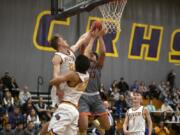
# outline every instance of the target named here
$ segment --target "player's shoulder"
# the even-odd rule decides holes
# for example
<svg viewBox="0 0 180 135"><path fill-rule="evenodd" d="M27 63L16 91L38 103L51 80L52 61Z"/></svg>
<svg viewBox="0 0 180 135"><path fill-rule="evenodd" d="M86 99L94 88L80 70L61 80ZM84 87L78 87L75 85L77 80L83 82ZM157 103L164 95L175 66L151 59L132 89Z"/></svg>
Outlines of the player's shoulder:
<svg viewBox="0 0 180 135"><path fill-rule="evenodd" d="M55 63L61 63L62 59L60 56L55 54L52 59L52 62Z"/></svg>

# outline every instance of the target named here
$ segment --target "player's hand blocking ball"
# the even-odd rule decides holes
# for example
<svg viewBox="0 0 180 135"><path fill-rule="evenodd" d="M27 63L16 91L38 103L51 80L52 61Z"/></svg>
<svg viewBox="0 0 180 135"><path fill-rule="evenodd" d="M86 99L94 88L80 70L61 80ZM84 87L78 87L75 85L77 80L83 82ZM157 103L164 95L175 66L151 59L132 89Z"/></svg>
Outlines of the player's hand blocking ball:
<svg viewBox="0 0 180 135"><path fill-rule="evenodd" d="M92 23L91 28L90 32L91 31L92 32L96 30L96 29L100 31L101 29L102 31L102 22L97 20L96 20Z"/></svg>
<svg viewBox="0 0 180 135"><path fill-rule="evenodd" d="M104 26L102 22L98 20L96 20L92 22L89 33L90 35L90 37L92 37L96 38L100 36L104 36L107 32L107 31ZM83 54L85 49L88 44L85 44L81 46L79 50L81 54Z"/></svg>

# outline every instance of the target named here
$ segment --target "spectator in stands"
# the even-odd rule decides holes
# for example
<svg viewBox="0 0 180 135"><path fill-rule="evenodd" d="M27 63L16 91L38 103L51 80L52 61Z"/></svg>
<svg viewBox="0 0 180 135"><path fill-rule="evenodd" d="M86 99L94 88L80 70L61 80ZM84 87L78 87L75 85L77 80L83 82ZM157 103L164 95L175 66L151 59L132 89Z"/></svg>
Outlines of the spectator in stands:
<svg viewBox="0 0 180 135"><path fill-rule="evenodd" d="M107 100L107 95L106 97L107 93L107 90L105 88L103 83L101 83L100 89L99 93L100 91L100 95L103 101L106 100Z"/></svg>
<svg viewBox="0 0 180 135"><path fill-rule="evenodd" d="M0 80L0 103L4 102L3 101L3 90L4 92L2 80Z"/></svg>
<svg viewBox="0 0 180 135"><path fill-rule="evenodd" d="M39 102L35 105L37 112L40 117L40 119L47 121L50 120L51 116L50 111L48 108L47 104L45 103L44 102L43 97L39 97Z"/></svg>
<svg viewBox="0 0 180 135"><path fill-rule="evenodd" d="M129 86L127 82L125 81L123 77L121 77L119 83L117 84L119 89L120 89L120 93L123 93L127 91L128 89L129 91Z"/></svg>
<svg viewBox="0 0 180 135"><path fill-rule="evenodd" d="M142 93L143 97L146 98L147 98L147 97L149 90L149 88L148 90L144 82L142 80L139 85L138 91L141 93Z"/></svg>
<svg viewBox="0 0 180 135"><path fill-rule="evenodd" d="M6 111L2 105L0 101L0 132L2 130L5 122L4 121L4 117L6 113ZM7 121L8 121L8 120L7 119Z"/></svg>
<svg viewBox="0 0 180 135"><path fill-rule="evenodd" d="M171 107L176 108L174 106L173 99L173 95L172 94L174 93L169 92L169 93L166 99L168 103Z"/></svg>
<svg viewBox="0 0 180 135"><path fill-rule="evenodd" d="M6 109L6 111L11 112L13 110L14 102L14 98L12 97L10 92L8 91L5 92L5 97L3 99L3 104Z"/></svg>
<svg viewBox="0 0 180 135"><path fill-rule="evenodd" d="M4 109L1 115L1 121L2 127L5 127L6 123L10 122L8 120L8 114L5 109Z"/></svg>
<svg viewBox="0 0 180 135"><path fill-rule="evenodd" d="M172 118L172 122L179 122L180 124L180 115L178 113L180 112L177 112L173 114Z"/></svg>
<svg viewBox="0 0 180 135"><path fill-rule="evenodd" d="M20 91L19 96L20 101L21 105L25 104L30 97L31 99L31 95L29 91L28 90L28 86L24 86L23 90Z"/></svg>
<svg viewBox="0 0 180 135"><path fill-rule="evenodd" d="M24 116L25 115L26 116L30 114L31 110L33 109L37 110L36 109L33 103L31 98L29 98L26 103L22 106L22 111Z"/></svg>
<svg viewBox="0 0 180 135"><path fill-rule="evenodd" d="M160 81L162 82L158 85L158 88L160 92L159 100L160 99L161 101L165 101L163 100L167 97L166 88L166 83L164 81Z"/></svg>
<svg viewBox="0 0 180 135"><path fill-rule="evenodd" d="M11 81L11 92L14 97L18 97L19 93L19 87L14 76L13 78L12 76Z"/></svg>
<svg viewBox="0 0 180 135"><path fill-rule="evenodd" d="M133 92L128 91L125 95L125 100L127 104L128 107L131 107L132 105L132 97L131 93Z"/></svg>
<svg viewBox="0 0 180 135"><path fill-rule="evenodd" d="M4 76L1 78L2 81L5 88L8 88L11 92L11 77L9 76L9 72L5 72Z"/></svg>
<svg viewBox="0 0 180 135"><path fill-rule="evenodd" d="M174 70L173 69L168 73L167 78L167 80L170 84L170 88L172 91L175 85L175 80L176 74Z"/></svg>
<svg viewBox="0 0 180 135"><path fill-rule="evenodd" d="M161 110L162 112L167 111L173 112L173 111L172 107L168 104L168 100L166 99L165 98L163 105L162 103Z"/></svg>
<svg viewBox="0 0 180 135"><path fill-rule="evenodd" d="M21 106L20 102L19 97L14 97L14 105L17 106Z"/></svg>
<svg viewBox="0 0 180 135"><path fill-rule="evenodd" d="M149 104L147 104L146 108L147 108L149 112L155 112L156 110L155 106L152 104L152 100L149 100Z"/></svg>
<svg viewBox="0 0 180 135"><path fill-rule="evenodd" d="M155 132L156 135L169 135L170 133L169 129L165 126L163 121L161 121L159 125L160 126L157 126L154 128Z"/></svg>
<svg viewBox="0 0 180 135"><path fill-rule="evenodd" d="M0 135L14 135L13 131L11 129L11 125L8 121L7 123L6 121L5 126L1 132L0 131Z"/></svg>
<svg viewBox="0 0 180 135"><path fill-rule="evenodd" d="M132 91L137 91L139 88L139 84L137 80L135 80L130 89Z"/></svg>
<svg viewBox="0 0 180 135"><path fill-rule="evenodd" d="M34 125L35 129L39 129L40 127L41 122L38 115L34 109L32 109L30 113L27 117L27 123L31 121L35 124Z"/></svg>
<svg viewBox="0 0 180 135"><path fill-rule="evenodd" d="M16 129L13 131L14 135L24 135L23 122L19 121L17 124Z"/></svg>
<svg viewBox="0 0 180 135"><path fill-rule="evenodd" d="M160 92L157 88L156 83L153 81L149 86L149 95L151 99L154 97L157 99L159 98Z"/></svg>
<svg viewBox="0 0 180 135"><path fill-rule="evenodd" d="M166 122L167 122L171 121L172 117L170 114L171 113L169 113L165 111L166 112L161 113L160 120Z"/></svg>
<svg viewBox="0 0 180 135"><path fill-rule="evenodd" d="M171 125L173 130L176 130L174 131L178 133L176 134L178 134L180 130L179 131L180 126L179 122L180 124L180 116L179 112L175 112L177 113L173 113L172 120L170 121L174 123Z"/></svg>
<svg viewBox="0 0 180 135"><path fill-rule="evenodd" d="M177 107L178 103L180 103L179 95L175 93L173 98L172 99L174 107L174 110L176 110L176 105Z"/></svg>
<svg viewBox="0 0 180 135"><path fill-rule="evenodd" d="M34 123L31 121L30 120L27 124L27 127L24 131L24 135L37 135L37 132L34 127Z"/></svg>
<svg viewBox="0 0 180 135"><path fill-rule="evenodd" d="M113 117L112 110L110 108L109 102L108 101L104 101L104 103L106 110L107 111L110 123L110 129L105 131L105 135L115 135L115 129L116 131L115 126L116 126L115 123L115 118Z"/></svg>
<svg viewBox="0 0 180 135"><path fill-rule="evenodd" d="M113 91L113 88L114 90L117 85L117 80L114 80L111 85L111 86L108 91L108 96L110 96Z"/></svg>
<svg viewBox="0 0 180 135"><path fill-rule="evenodd" d="M170 91L171 87L170 88L170 84L167 80L165 84L166 84L166 91Z"/></svg>
<svg viewBox="0 0 180 135"><path fill-rule="evenodd" d="M180 112L180 102L179 102L176 107L176 111L179 112Z"/></svg>
<svg viewBox="0 0 180 135"><path fill-rule="evenodd" d="M114 109L115 109L115 113L114 113L117 118L119 118L124 117L126 112L128 108L128 106L125 100L124 95L120 95L119 98L119 100L115 102Z"/></svg>
<svg viewBox="0 0 180 135"><path fill-rule="evenodd" d="M20 121L22 123L23 121L25 126L26 119L22 113L21 114L20 107L19 106L15 106L14 109L13 113L9 115L9 121L11 124L12 126L12 128L13 130Z"/></svg>
<svg viewBox="0 0 180 135"><path fill-rule="evenodd" d="M119 94L120 96L119 91L119 87L118 89L117 85L114 87L113 88L110 96L113 101L115 101L119 100Z"/></svg>

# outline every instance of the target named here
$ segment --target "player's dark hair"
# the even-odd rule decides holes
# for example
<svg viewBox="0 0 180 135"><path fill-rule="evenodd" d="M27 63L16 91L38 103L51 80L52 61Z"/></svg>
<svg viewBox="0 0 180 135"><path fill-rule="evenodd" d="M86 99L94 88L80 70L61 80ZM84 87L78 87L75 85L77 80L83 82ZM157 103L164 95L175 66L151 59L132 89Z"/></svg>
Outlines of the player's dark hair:
<svg viewBox="0 0 180 135"><path fill-rule="evenodd" d="M99 57L99 56L96 52L92 52L93 56L94 54L96 58L97 61Z"/></svg>
<svg viewBox="0 0 180 135"><path fill-rule="evenodd" d="M89 58L84 55L78 55L75 62L75 67L77 72L84 73L84 75L89 68L90 64Z"/></svg>
<svg viewBox="0 0 180 135"><path fill-rule="evenodd" d="M53 49L57 50L58 48L58 44L57 43L60 36L59 34L55 34L51 39L50 41L50 45Z"/></svg>

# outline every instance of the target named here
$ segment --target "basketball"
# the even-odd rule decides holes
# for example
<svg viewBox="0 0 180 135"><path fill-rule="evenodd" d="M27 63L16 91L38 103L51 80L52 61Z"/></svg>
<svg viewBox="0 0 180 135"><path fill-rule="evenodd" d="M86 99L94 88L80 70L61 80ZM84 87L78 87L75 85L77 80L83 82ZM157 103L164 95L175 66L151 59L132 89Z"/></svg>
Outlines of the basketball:
<svg viewBox="0 0 180 135"><path fill-rule="evenodd" d="M97 20L93 22L91 26L91 31L95 31L96 29L101 30L102 28L102 22L101 21L97 21Z"/></svg>

